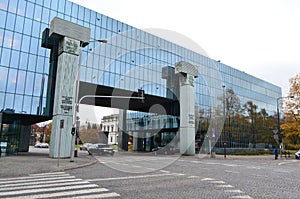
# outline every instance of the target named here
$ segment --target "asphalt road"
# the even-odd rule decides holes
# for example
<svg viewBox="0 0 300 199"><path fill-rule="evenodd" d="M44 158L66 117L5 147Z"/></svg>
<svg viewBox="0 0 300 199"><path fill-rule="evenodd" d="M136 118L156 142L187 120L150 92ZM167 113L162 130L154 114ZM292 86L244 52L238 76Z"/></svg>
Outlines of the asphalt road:
<svg viewBox="0 0 300 199"><path fill-rule="evenodd" d="M116 153L114 157L108 156L95 156L96 162L93 158L93 163L87 166L69 170L55 170L48 172L36 168L41 172L25 173L21 176L21 171L14 175L3 175L0 179L0 198L18 198L22 199L29 198L70 198L74 199L107 198L170 198L175 199L180 198L243 198L249 199L254 198L261 199L265 198L276 199L296 199L300 198L299 184L300 180L299 173L300 165L300 160L288 159L284 159L274 160L273 156L247 157L228 156L225 160L221 155L215 159L186 156L150 155L144 154ZM42 156L37 156L43 159L41 166L49 168L57 164ZM88 160L86 156L83 156L76 161L80 161ZM15 167L20 170L25 167ZM2 160L3 166L7 165Z"/></svg>
<svg viewBox="0 0 300 199"><path fill-rule="evenodd" d="M88 181L89 182L108 189L118 194L120 198L224 198L283 198L299 198L300 194L299 185L300 179L299 175L300 161L289 159L283 159L275 160L270 156L266 158L254 158L200 159L196 157L152 156L135 155L117 156L109 157L98 156L99 163L93 165L88 167L67 171L70 174Z"/></svg>

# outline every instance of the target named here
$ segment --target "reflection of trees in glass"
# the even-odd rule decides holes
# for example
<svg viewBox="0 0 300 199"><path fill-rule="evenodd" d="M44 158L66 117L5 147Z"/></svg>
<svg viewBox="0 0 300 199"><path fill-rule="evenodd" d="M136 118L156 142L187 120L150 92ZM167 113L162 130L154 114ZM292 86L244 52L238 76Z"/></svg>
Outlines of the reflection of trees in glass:
<svg viewBox="0 0 300 199"><path fill-rule="evenodd" d="M198 115L198 119L197 123L199 126L196 135L196 139L203 141L206 136L211 136L211 130L209 130L210 122L211 117L221 117L223 108L226 116L223 130L221 136L216 138L216 143L215 147L223 147L223 143L226 142L228 148L251 148L256 147L257 143L264 143L259 145L261 147L269 146L274 144L273 129L276 129L276 119L275 115L269 115L265 108L260 109L255 103L251 101L247 101L245 104L241 105L239 97L235 93L233 89L226 89L226 94L217 98L221 100L224 107L220 107L218 110L214 110L214 114L210 109L200 109Z"/></svg>

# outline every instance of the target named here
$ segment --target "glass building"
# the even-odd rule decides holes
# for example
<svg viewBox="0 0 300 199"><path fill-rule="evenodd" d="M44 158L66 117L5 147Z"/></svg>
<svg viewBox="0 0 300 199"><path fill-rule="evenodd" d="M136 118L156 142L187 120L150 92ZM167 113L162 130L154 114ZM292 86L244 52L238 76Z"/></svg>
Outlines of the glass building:
<svg viewBox="0 0 300 199"><path fill-rule="evenodd" d="M145 145L137 147L141 150L148 150L158 145L165 145L167 140L174 138L179 127L178 90L178 80L174 74L174 67L177 62L184 61L194 64L199 68L200 73L195 82L195 96L197 115L197 127L195 133L209 130L214 133L215 128L206 127L213 123L210 119L223 110L229 116L230 107L225 105L229 90L233 92L242 106L251 102L271 115L276 111L276 99L281 96L281 88L181 46L81 6L66 0L0 0L0 69L0 121L1 127L0 140L7 153L15 153L28 150L30 124L51 119L52 115L56 67L55 52L56 42L45 39L51 21L55 16L91 29L91 40L106 39L108 43L92 42L86 47L82 49L80 68L80 95L90 94L91 89L93 94L117 93L123 91L132 94L141 88L145 91L147 99L145 105L131 102L123 106L118 101L108 100L89 102L96 105L116 108L127 109L126 116L127 125L123 126L122 130L134 133L143 132L150 135L144 136L142 141ZM239 137L244 130L236 130L235 143L243 143L239 147L255 143L250 135ZM157 103L164 107L165 114L160 113L160 110L149 113L148 108ZM160 137L156 140L151 132ZM247 124L242 124L246 129ZM148 146L152 139L151 147ZM147 122L147 118L152 122ZM201 139L203 144L203 134Z"/></svg>

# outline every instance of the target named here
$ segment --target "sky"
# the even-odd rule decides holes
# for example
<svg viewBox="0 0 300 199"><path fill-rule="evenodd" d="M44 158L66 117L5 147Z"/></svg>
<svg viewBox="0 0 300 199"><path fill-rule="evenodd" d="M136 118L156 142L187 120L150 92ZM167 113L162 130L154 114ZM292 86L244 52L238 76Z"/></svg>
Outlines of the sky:
<svg viewBox="0 0 300 199"><path fill-rule="evenodd" d="M153 28L174 31L187 37L197 43L206 53L212 59L219 60L223 63L237 69L267 81L281 87L283 96L287 96L289 88L289 79L300 72L300 1L296 0L183 0L104 0L70 0L76 3L140 29L146 29Z"/></svg>

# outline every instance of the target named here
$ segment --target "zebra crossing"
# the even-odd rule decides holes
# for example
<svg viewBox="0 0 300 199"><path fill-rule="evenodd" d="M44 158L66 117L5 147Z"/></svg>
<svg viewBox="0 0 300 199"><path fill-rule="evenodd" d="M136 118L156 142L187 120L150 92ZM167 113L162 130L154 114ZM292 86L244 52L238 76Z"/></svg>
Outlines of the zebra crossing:
<svg viewBox="0 0 300 199"><path fill-rule="evenodd" d="M26 199L41 198L61 198L65 199L70 198L74 199L101 198L113 198L111 197L119 198L120 195L114 192L110 192L108 189L99 187L97 184L93 184L85 180L76 177L71 175L64 172L55 172L51 173L32 174L24 177L4 178L0 178L0 198Z"/></svg>

